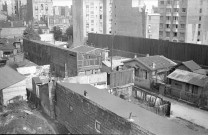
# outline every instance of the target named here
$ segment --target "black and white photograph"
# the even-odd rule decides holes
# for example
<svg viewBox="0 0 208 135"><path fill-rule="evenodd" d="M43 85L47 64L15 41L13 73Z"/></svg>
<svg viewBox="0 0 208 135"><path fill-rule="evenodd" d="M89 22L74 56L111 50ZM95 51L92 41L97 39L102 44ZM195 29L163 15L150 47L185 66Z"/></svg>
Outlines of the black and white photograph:
<svg viewBox="0 0 208 135"><path fill-rule="evenodd" d="M0 134L78 134L129 135L208 135L208 0L0 0Z"/></svg>

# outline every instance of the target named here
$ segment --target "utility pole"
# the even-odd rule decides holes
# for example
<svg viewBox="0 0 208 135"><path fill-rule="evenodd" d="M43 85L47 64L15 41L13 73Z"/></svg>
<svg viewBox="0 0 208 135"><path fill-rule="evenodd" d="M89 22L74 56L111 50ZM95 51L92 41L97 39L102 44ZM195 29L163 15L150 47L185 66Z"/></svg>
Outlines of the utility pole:
<svg viewBox="0 0 208 135"><path fill-rule="evenodd" d="M113 71L113 61L112 63L113 58L112 60L113 54L113 48L114 36L114 32L112 36L111 49L111 71Z"/></svg>

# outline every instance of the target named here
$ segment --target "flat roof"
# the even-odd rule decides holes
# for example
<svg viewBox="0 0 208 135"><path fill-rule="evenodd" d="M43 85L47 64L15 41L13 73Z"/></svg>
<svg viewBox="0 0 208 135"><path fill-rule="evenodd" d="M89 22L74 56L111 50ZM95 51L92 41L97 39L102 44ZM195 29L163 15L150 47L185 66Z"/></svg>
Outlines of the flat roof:
<svg viewBox="0 0 208 135"><path fill-rule="evenodd" d="M134 119L133 123L134 123L148 131L159 135L196 135L197 133L196 131L189 129L186 125L180 124L167 118L158 115L154 113L144 109L137 105L129 102L113 95L109 94L107 91L98 89L88 84L76 84L60 82L59 84L64 87L78 94L83 96L85 90L87 91L89 99L90 100L95 103L112 112L123 118L128 119L130 113L132 112L133 118Z"/></svg>
<svg viewBox="0 0 208 135"><path fill-rule="evenodd" d="M99 50L104 50L106 49L91 47L93 46L84 45L80 45L82 46L78 46L70 49L71 50L82 53L88 53L94 50L101 49Z"/></svg>

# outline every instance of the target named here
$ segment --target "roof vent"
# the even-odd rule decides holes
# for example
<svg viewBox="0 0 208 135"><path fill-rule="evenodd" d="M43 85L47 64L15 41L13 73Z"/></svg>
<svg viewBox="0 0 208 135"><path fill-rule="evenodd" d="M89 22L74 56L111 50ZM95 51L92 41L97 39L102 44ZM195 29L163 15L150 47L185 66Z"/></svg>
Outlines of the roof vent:
<svg viewBox="0 0 208 135"><path fill-rule="evenodd" d="M156 65L153 61L152 66L152 68L155 69Z"/></svg>

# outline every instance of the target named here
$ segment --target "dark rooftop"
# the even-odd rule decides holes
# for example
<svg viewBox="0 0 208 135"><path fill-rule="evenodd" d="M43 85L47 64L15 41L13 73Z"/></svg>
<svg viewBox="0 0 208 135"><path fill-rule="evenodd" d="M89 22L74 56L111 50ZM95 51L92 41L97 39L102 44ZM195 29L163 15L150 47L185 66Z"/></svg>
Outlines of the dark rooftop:
<svg viewBox="0 0 208 135"><path fill-rule="evenodd" d="M19 82L25 79L26 78L22 75L18 73L18 72L7 66L2 66L4 67L0 67L0 90L6 88Z"/></svg>
<svg viewBox="0 0 208 135"><path fill-rule="evenodd" d="M133 117L134 121L132 122L147 130L155 134L160 135L195 135L198 133L195 131L190 129L184 125L180 125L180 124L167 118L157 115L154 113L144 109L135 104L133 104L120 98L110 94L107 91L98 89L88 84L76 84L66 83L60 82L59 84L72 91L78 94L83 96L85 90L87 91L89 99L90 100L95 103L112 112L126 119L128 119L130 113L132 112Z"/></svg>
<svg viewBox="0 0 208 135"><path fill-rule="evenodd" d="M201 69L201 67L196 63L192 60L184 62L182 62L182 64L192 71L192 72L196 70Z"/></svg>
<svg viewBox="0 0 208 135"><path fill-rule="evenodd" d="M176 63L167 58L163 56L155 55L156 56L152 56L144 57L134 58L130 60L124 61L124 63L126 63L132 61L137 61L143 65L148 68L148 69L153 71L154 70L162 69L172 67L176 65ZM153 63L155 64L155 68L153 68Z"/></svg>
<svg viewBox="0 0 208 135"><path fill-rule="evenodd" d="M208 82L208 78L207 76L195 73L183 70L176 69L174 72L169 75L168 74L168 78L178 81L183 82L194 85L202 87L206 87L205 86Z"/></svg>

